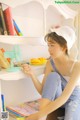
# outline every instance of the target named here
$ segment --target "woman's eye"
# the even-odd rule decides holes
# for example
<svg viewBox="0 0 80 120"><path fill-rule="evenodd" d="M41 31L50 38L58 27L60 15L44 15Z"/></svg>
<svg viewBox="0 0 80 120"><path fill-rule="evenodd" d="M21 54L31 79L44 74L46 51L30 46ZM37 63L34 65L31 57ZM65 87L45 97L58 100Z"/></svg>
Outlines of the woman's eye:
<svg viewBox="0 0 80 120"><path fill-rule="evenodd" d="M51 45L52 48L54 45Z"/></svg>
<svg viewBox="0 0 80 120"><path fill-rule="evenodd" d="M55 45L48 45L48 47L53 47Z"/></svg>

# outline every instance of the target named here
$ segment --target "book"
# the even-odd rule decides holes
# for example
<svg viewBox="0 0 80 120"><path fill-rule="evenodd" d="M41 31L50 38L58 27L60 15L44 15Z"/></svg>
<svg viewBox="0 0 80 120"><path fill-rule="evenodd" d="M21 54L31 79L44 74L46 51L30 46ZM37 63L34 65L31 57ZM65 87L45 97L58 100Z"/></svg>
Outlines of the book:
<svg viewBox="0 0 80 120"><path fill-rule="evenodd" d="M15 106L8 106L7 105L6 110L10 112L9 113L19 117L25 117L30 115L31 114L35 113L39 111L39 103L41 99L37 99L37 100L26 102L20 104Z"/></svg>
<svg viewBox="0 0 80 120"><path fill-rule="evenodd" d="M0 35L3 35L3 28L2 24L1 15L0 17Z"/></svg>
<svg viewBox="0 0 80 120"><path fill-rule="evenodd" d="M4 14L3 12L2 3L0 3L0 34L5 35L7 35L8 34L5 21Z"/></svg>
<svg viewBox="0 0 80 120"><path fill-rule="evenodd" d="M13 22L15 30L17 34L17 35L22 36L23 36L23 35L20 29L14 19L13 18Z"/></svg>
<svg viewBox="0 0 80 120"><path fill-rule="evenodd" d="M6 8L4 11L3 11L6 24L8 31L9 35L15 35L15 31L14 27L12 14L11 7Z"/></svg>
<svg viewBox="0 0 80 120"><path fill-rule="evenodd" d="M25 117L20 117L13 114L9 113L9 119L12 120L25 120Z"/></svg>

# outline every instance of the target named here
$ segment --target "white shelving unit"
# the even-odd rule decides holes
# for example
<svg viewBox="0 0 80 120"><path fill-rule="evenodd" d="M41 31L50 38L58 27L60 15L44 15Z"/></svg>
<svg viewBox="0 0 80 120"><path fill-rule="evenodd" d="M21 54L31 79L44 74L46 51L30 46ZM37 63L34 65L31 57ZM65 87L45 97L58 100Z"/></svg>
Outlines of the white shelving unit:
<svg viewBox="0 0 80 120"><path fill-rule="evenodd" d="M9 44L14 45L19 44L17 45L22 45L26 44L27 45L33 45L35 46L38 45L36 46L41 45L46 45L46 42L44 41L44 37L33 37L19 36L7 36L1 35L0 38L0 43Z"/></svg>
<svg viewBox="0 0 80 120"><path fill-rule="evenodd" d="M2 86L1 85L1 81L5 82L9 82L13 81L12 82L16 81L20 82L17 80L27 79L25 80L30 79L27 75L22 72L22 70L21 70L17 72L6 72L6 70L2 70L1 72L0 70L0 94L2 90L1 91ZM36 76L39 76L44 73L44 71L45 65L42 65L38 66L31 66L34 71ZM0 101L0 109L2 107L1 102L1 98ZM18 100L19 102L19 99ZM16 102L15 103L16 105ZM9 103L8 102L8 104L9 104Z"/></svg>
<svg viewBox="0 0 80 120"><path fill-rule="evenodd" d="M27 74L26 76L22 71L23 70L21 70L17 72L6 72L6 70L2 70L0 73L0 79L3 80L7 81L11 80L9 81L14 80L18 80L22 79L27 78ZM30 67L34 70L36 75L39 76L41 74L43 74L45 66L46 65L42 65L38 66L32 66Z"/></svg>
<svg viewBox="0 0 80 120"><path fill-rule="evenodd" d="M48 33L50 28L53 27L64 25L67 17L67 19L70 18L71 20L74 15L73 14L77 14L73 11L72 10L72 14L68 15L67 12L65 15L63 9L64 5L61 9L61 6L55 5L53 1L49 0L11 0L0 0L0 2L11 6L12 7L12 11L13 17L20 28L24 36L6 36L0 35L0 42L2 45L5 44L5 46L18 44L19 45L26 45L26 51L27 51L26 56L32 56L37 54L31 53L31 49L29 47L29 52L28 50L28 46L32 46L32 49L36 49L35 48L36 45L37 50L35 51L39 52L37 56L41 55L40 56L44 54L45 57L48 56L47 49L44 50L42 47L44 46L46 49L46 45L44 41L44 37L46 33ZM25 74L21 71L13 73L8 73L5 71L0 71L0 93L1 91L5 94L6 104L17 104L26 100L29 100L40 97L39 96L34 87L32 82L31 82L30 78L26 77ZM39 75L43 73L44 67L45 66L35 66L37 67L32 67L35 71L36 75ZM0 107L1 105L1 100L0 102ZM32 94L33 94L33 96L29 95ZM32 51L33 52L35 50ZM71 21L70 22L71 24ZM32 54L29 54L30 53ZM23 79L25 80L22 80Z"/></svg>

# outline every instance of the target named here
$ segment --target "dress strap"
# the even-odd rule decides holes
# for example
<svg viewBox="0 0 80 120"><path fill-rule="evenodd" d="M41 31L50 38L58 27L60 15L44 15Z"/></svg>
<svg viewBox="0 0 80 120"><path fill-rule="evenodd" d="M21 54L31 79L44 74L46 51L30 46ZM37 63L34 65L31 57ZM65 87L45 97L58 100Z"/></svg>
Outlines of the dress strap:
<svg viewBox="0 0 80 120"><path fill-rule="evenodd" d="M72 66L70 70L70 74L71 73L76 62L77 61L75 61Z"/></svg>
<svg viewBox="0 0 80 120"><path fill-rule="evenodd" d="M57 70L55 66L54 62L52 58L50 58L50 62L55 72L56 71L57 73Z"/></svg>
<svg viewBox="0 0 80 120"><path fill-rule="evenodd" d="M50 58L50 62L55 72L56 72L65 80L66 80L58 71L56 68L56 67L52 58Z"/></svg>

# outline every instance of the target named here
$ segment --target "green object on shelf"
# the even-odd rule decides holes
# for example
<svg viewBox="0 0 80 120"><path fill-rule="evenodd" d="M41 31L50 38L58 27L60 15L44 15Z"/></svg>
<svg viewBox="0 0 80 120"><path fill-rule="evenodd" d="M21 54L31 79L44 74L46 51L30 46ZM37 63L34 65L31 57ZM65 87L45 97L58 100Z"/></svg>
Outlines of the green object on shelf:
<svg viewBox="0 0 80 120"><path fill-rule="evenodd" d="M14 64L15 60L17 62L21 61L21 51L19 45L16 45L14 46L12 51L8 51L4 52L4 56L7 58L11 58L11 60L10 67L7 69L5 69L9 72L15 72L20 71L21 67L15 67Z"/></svg>
<svg viewBox="0 0 80 120"><path fill-rule="evenodd" d="M21 68L19 67L11 67L7 69L7 72L16 72L21 70Z"/></svg>

